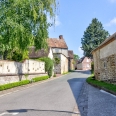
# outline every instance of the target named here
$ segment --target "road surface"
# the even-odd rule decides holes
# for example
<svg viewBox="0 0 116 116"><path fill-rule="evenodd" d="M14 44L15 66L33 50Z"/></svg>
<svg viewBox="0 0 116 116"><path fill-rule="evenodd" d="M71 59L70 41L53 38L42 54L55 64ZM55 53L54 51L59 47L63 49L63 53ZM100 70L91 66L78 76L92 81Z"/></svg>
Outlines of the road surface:
<svg viewBox="0 0 116 116"><path fill-rule="evenodd" d="M56 77L56 79L40 84L34 86L29 88L12 93L4 96L0 96L0 116L14 116L12 115L21 116L70 116L74 115L75 116L77 112L74 111L74 109L77 104L77 100L79 96L81 90L86 79L90 74L90 72L86 71L85 72L77 71L78 72L73 72L69 74L59 78Z"/></svg>

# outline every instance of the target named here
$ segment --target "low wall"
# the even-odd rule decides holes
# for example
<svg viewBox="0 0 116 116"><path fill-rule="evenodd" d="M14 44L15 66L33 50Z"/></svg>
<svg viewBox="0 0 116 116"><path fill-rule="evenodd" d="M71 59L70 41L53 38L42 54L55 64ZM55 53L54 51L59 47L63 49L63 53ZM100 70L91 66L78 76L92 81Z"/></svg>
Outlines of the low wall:
<svg viewBox="0 0 116 116"><path fill-rule="evenodd" d="M8 61L4 60L0 60L0 85L3 84L14 82L15 82L27 79L31 80L31 79L35 77L47 75L45 72L45 63L40 61L30 60L26 60L22 63L20 62Z"/></svg>

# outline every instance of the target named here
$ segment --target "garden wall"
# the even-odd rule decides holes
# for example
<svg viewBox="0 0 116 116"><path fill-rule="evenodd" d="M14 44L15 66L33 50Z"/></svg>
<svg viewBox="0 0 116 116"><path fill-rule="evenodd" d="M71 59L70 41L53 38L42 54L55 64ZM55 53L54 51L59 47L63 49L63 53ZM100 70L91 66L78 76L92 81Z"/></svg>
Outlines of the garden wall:
<svg viewBox="0 0 116 116"><path fill-rule="evenodd" d="M30 80L35 77L37 76L48 75L45 72L45 63L41 61L29 60L25 60L25 61L21 63L22 62L8 61L4 60L0 60L0 85L3 84L14 82L16 82L22 80L28 79Z"/></svg>

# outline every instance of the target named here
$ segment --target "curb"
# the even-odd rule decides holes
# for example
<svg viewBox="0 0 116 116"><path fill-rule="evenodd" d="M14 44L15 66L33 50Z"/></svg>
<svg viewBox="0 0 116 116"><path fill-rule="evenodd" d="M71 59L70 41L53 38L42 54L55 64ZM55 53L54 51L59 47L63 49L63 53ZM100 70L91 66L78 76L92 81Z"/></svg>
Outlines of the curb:
<svg viewBox="0 0 116 116"><path fill-rule="evenodd" d="M69 74L62 75L58 77L47 78L49 79L43 80L43 81L38 81L38 82L31 83L26 85L22 85L22 86L14 87L15 88L7 89L7 90L0 91L0 97L16 92L18 92L18 91L24 90L29 88L40 84L45 83L57 79L67 75ZM70 74L70 73L69 73Z"/></svg>
<svg viewBox="0 0 116 116"><path fill-rule="evenodd" d="M102 89L103 90L116 96L116 92L114 92L103 87L100 87L91 83L87 82L89 84L99 89Z"/></svg>

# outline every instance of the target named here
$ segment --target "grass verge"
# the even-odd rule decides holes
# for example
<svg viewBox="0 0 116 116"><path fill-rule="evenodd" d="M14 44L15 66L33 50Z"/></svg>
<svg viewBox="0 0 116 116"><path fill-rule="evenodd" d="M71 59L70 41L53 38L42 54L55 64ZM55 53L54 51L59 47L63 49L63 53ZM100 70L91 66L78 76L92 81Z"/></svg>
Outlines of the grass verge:
<svg viewBox="0 0 116 116"><path fill-rule="evenodd" d="M10 83L2 85L0 85L0 91L1 91L9 89L20 86L28 84L34 82L36 82L48 79L50 77L48 76L43 76L39 77L36 77L31 80L32 81L28 80L24 80L17 82Z"/></svg>
<svg viewBox="0 0 116 116"><path fill-rule="evenodd" d="M94 86L107 91L111 93L114 93L116 96L116 85L104 82L105 81L100 81L93 79L94 75L92 74L91 76L87 78L86 82Z"/></svg>

